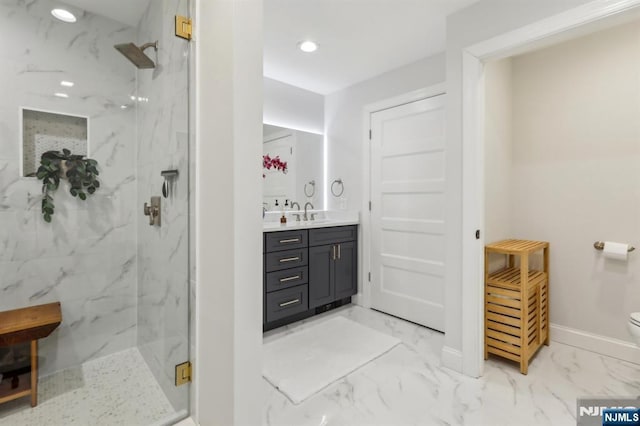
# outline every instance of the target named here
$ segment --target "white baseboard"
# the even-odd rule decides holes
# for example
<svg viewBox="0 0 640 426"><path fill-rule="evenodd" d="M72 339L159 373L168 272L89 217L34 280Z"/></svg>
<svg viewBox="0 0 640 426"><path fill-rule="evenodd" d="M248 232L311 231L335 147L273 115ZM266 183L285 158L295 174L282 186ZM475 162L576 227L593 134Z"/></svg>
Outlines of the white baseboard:
<svg viewBox="0 0 640 426"><path fill-rule="evenodd" d="M552 341L565 344L632 363L640 364L640 348L634 344L626 341L607 337L555 324L551 324L550 332Z"/></svg>
<svg viewBox="0 0 640 426"><path fill-rule="evenodd" d="M442 366L457 372L463 373L463 365L462 352L447 346L444 346L442 350L442 357L441 355Z"/></svg>

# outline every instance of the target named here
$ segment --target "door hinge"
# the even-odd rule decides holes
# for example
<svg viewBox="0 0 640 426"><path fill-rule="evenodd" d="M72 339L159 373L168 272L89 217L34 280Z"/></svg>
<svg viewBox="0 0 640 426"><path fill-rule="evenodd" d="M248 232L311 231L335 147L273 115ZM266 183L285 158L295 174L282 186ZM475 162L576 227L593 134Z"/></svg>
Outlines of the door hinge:
<svg viewBox="0 0 640 426"><path fill-rule="evenodd" d="M369 211L372 211L372 203L373 202L369 201Z"/></svg>
<svg viewBox="0 0 640 426"><path fill-rule="evenodd" d="M371 282L371 272L369 272L368 275L368 281Z"/></svg>
<svg viewBox="0 0 640 426"><path fill-rule="evenodd" d="M372 131L370 128L369 133L369 140L372 140Z"/></svg>
<svg viewBox="0 0 640 426"><path fill-rule="evenodd" d="M476 230L475 236L478 241L480 238L480 230Z"/></svg>
<svg viewBox="0 0 640 426"><path fill-rule="evenodd" d="M175 370L175 386L179 386L188 383L192 381L192 363L188 361L183 363L176 365Z"/></svg>
<svg viewBox="0 0 640 426"><path fill-rule="evenodd" d="M192 36L193 28L192 19L179 15L175 15L175 36L188 40L192 40Z"/></svg>

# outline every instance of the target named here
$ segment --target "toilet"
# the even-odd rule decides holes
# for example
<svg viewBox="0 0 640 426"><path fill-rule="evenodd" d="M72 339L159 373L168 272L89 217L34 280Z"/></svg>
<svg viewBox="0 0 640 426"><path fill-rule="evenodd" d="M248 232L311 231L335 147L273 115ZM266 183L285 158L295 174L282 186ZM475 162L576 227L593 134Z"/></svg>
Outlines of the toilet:
<svg viewBox="0 0 640 426"><path fill-rule="evenodd" d="M629 331L637 345L640 346L640 312L635 312L630 314L630 318L628 323L628 327Z"/></svg>

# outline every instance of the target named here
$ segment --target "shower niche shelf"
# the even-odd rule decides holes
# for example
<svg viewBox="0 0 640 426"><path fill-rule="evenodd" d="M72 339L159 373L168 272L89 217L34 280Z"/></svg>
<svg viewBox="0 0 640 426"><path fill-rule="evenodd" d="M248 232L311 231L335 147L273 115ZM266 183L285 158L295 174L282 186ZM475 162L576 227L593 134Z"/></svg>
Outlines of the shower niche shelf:
<svg viewBox="0 0 640 426"><path fill-rule="evenodd" d="M88 118L63 113L46 111L28 108L21 108L22 158L22 177L33 177L40 164L41 155L48 151L61 151L65 149L70 150L73 154L87 156L89 155L88 138Z"/></svg>
<svg viewBox="0 0 640 426"><path fill-rule="evenodd" d="M519 363L521 374L527 374L529 361L542 345L549 345L549 296L548 292L549 280L549 242L522 240L504 240L485 246L485 253L485 360L491 353ZM489 272L489 257L493 254L505 255L505 267L493 272ZM543 265L542 270L529 269L530 256L542 251ZM516 266L516 257L519 257L519 266Z"/></svg>

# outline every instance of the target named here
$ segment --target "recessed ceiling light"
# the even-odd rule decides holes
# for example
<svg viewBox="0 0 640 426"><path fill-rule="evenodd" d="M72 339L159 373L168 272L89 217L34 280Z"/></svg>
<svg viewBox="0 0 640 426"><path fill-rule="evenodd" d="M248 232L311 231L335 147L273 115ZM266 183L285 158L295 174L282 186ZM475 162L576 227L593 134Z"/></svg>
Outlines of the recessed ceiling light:
<svg viewBox="0 0 640 426"><path fill-rule="evenodd" d="M69 95L65 93L55 93L54 96L62 98L69 98Z"/></svg>
<svg viewBox="0 0 640 426"><path fill-rule="evenodd" d="M318 49L318 45L315 42L307 40L302 42L298 44L299 49L303 51L303 52L310 53L315 51Z"/></svg>
<svg viewBox="0 0 640 426"><path fill-rule="evenodd" d="M68 87L72 87L74 86L74 82L66 81L61 81L60 84L61 86Z"/></svg>
<svg viewBox="0 0 640 426"><path fill-rule="evenodd" d="M57 19L64 22L69 23L75 23L77 20L76 16L68 10L60 8L56 8L51 11L52 15Z"/></svg>
<svg viewBox="0 0 640 426"><path fill-rule="evenodd" d="M126 105L121 105L120 108L122 109L126 109L129 107Z"/></svg>

